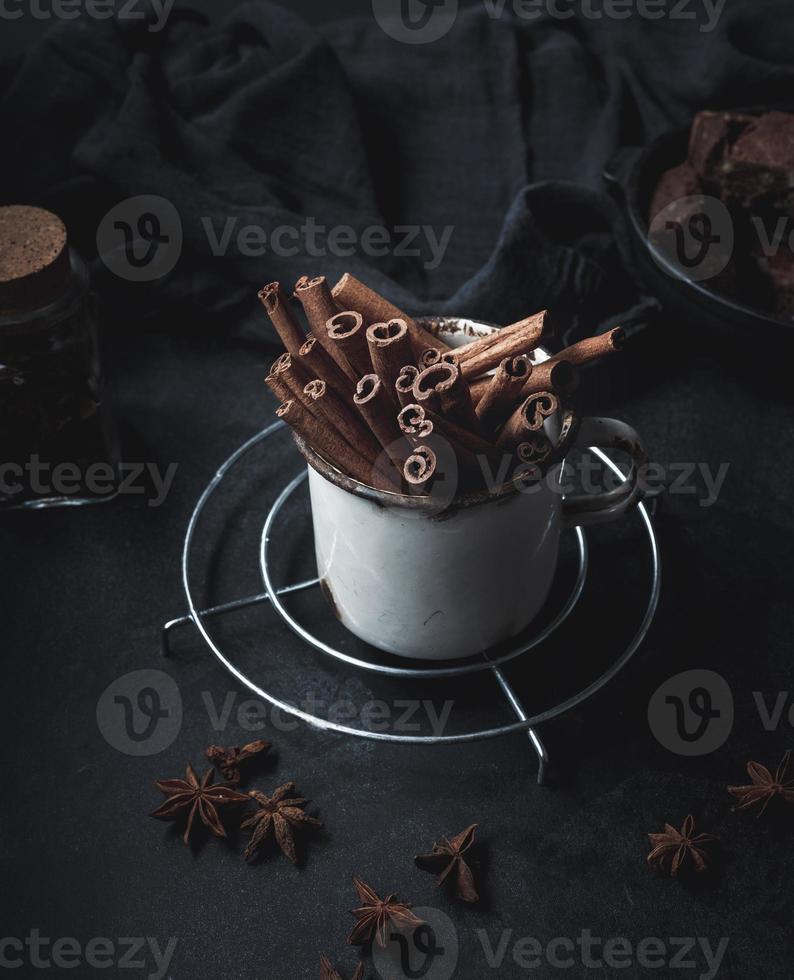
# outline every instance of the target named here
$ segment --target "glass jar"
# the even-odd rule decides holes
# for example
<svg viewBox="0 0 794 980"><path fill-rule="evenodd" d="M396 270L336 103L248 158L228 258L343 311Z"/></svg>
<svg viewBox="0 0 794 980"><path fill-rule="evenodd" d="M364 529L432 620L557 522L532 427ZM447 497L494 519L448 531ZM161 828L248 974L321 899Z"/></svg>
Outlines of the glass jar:
<svg viewBox="0 0 794 980"><path fill-rule="evenodd" d="M109 499L117 494L119 458L118 437L99 352L97 306L83 261L68 248L65 228L57 217L37 208L0 207L0 509L80 505Z"/></svg>

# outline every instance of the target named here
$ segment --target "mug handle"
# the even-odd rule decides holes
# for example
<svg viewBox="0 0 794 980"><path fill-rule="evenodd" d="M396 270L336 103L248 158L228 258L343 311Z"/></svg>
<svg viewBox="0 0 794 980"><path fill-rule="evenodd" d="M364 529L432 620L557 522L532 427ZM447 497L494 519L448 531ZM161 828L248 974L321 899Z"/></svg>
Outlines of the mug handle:
<svg viewBox="0 0 794 980"><path fill-rule="evenodd" d="M646 494L640 483L640 470L648 460L640 438L636 431L626 423L611 418L589 417L581 420L572 447L585 450L590 447L617 450L627 453L632 459L631 470L619 486L611 490L595 494L565 495L562 502L563 522L569 526L589 526L613 521L623 516L643 500Z"/></svg>

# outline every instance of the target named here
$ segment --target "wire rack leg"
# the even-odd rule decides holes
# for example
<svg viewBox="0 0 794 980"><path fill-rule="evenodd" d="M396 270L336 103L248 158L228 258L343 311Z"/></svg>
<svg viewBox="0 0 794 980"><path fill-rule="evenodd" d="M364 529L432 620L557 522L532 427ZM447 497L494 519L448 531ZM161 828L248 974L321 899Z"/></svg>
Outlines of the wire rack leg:
<svg viewBox="0 0 794 980"><path fill-rule="evenodd" d="M199 616L208 618L222 615L226 613L249 608L258 604L270 601L269 593L265 592L256 595L235 600L200 611ZM170 635L172 630L194 622L193 617L189 614L171 620L163 625L161 632L161 652L164 657L170 656ZM319 578L314 578L309 580L279 589L276 594L284 595L305 590L319 584Z"/></svg>
<svg viewBox="0 0 794 980"><path fill-rule="evenodd" d="M546 773L549 760L547 751L536 730L531 727L527 729L528 738L538 756L538 765L537 784L543 787L546 783ZM526 721L528 716L514 690L498 667L493 667L492 672L498 684L518 718L522 721Z"/></svg>

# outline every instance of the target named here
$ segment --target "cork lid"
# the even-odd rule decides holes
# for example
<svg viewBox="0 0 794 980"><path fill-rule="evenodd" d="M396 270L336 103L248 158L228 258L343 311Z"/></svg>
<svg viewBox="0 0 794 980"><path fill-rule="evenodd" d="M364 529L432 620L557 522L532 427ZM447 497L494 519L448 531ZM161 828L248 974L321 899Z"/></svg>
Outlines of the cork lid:
<svg viewBox="0 0 794 980"><path fill-rule="evenodd" d="M70 279L70 264L66 227L57 216L43 209L25 206L0 206L0 315L22 313L45 307L61 297L68 290Z"/></svg>

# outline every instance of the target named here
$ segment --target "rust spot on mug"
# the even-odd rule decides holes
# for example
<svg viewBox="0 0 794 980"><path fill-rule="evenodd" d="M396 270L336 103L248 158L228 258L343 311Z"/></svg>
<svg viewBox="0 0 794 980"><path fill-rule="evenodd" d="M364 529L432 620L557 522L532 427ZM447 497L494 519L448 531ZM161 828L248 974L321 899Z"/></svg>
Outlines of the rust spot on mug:
<svg viewBox="0 0 794 980"><path fill-rule="evenodd" d="M635 467L642 467L647 460L647 456L642 446L635 441L627 438L620 437L614 441L613 446L616 449L625 453L633 458Z"/></svg>
<svg viewBox="0 0 794 980"><path fill-rule="evenodd" d="M323 578L319 582L321 590L333 613L337 620L342 621L341 618L340 612L327 579Z"/></svg>

